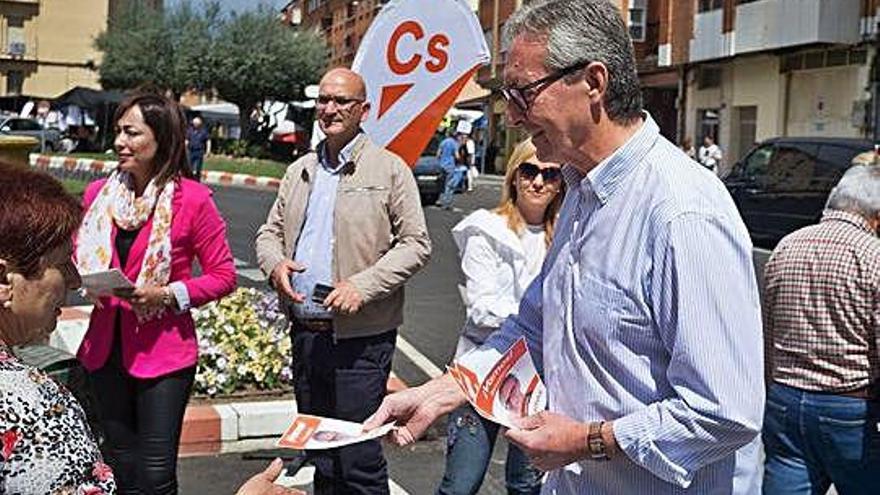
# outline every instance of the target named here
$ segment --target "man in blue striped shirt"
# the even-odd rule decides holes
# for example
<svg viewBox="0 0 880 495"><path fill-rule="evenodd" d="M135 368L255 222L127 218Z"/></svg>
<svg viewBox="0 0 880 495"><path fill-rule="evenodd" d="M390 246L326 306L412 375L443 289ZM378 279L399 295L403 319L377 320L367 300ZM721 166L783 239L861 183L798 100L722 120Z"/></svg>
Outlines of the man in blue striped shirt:
<svg viewBox="0 0 880 495"><path fill-rule="evenodd" d="M524 335L548 390L549 410L525 419L506 435L525 450L536 466L549 472L544 492L566 494L752 494L760 492L759 443L764 401L763 363L760 308L748 234L732 201L720 181L660 135L656 123L642 110L631 42L617 8L607 0L547 0L529 3L506 22L507 57L504 74L509 124L523 127L531 134L541 160L566 163L564 173L569 187L545 267L524 296L517 316L512 316L485 344L503 350ZM422 434L429 423L465 400L446 375L417 388L387 397L367 427L395 418L402 427L393 434L398 443L407 443Z"/></svg>

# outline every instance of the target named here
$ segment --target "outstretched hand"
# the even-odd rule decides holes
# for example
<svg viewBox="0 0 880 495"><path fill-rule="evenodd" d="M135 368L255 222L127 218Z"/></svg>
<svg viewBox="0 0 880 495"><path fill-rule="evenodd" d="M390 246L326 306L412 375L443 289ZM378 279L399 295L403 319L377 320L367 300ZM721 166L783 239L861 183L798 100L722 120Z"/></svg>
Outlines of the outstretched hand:
<svg viewBox="0 0 880 495"><path fill-rule="evenodd" d="M283 468L283 463L280 458L276 458L264 471L255 475L248 480L245 484L241 486L236 495L307 495L303 491L274 484L274 482L279 476Z"/></svg>
<svg viewBox="0 0 880 495"><path fill-rule="evenodd" d="M430 381L422 386L409 389L386 396L379 408L364 424L364 431L370 431L392 421L397 422L398 428L389 433L390 440L400 446L407 445L414 442L424 434L428 427L442 415L450 412L465 401L465 396L458 388L451 376L447 374Z"/></svg>

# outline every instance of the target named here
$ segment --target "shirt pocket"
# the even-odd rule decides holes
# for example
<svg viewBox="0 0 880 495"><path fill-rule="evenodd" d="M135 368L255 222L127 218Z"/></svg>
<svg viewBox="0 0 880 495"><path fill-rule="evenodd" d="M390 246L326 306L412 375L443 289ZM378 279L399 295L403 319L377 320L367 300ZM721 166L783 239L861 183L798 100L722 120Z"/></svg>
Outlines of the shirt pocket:
<svg viewBox="0 0 880 495"><path fill-rule="evenodd" d="M573 326L577 339L584 338L592 344L604 347L609 347L609 340L618 341L631 348L641 348L652 347L656 344L649 315L631 294L621 288L599 280L589 275L582 274L578 280L574 280Z"/></svg>

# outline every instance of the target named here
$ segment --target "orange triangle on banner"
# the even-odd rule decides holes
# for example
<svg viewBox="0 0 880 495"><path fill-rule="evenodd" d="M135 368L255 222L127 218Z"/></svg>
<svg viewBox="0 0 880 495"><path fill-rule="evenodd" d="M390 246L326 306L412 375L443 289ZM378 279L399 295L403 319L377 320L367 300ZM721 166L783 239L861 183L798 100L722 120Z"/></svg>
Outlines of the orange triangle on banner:
<svg viewBox="0 0 880 495"><path fill-rule="evenodd" d="M413 168L420 155L437 129L444 116L464 87L479 67L477 66L467 72L442 93L386 145L387 149L397 154Z"/></svg>
<svg viewBox="0 0 880 495"><path fill-rule="evenodd" d="M413 87L414 83L408 83L402 84L384 86L381 91L380 102L377 120L381 118L384 113L395 103L410 89Z"/></svg>

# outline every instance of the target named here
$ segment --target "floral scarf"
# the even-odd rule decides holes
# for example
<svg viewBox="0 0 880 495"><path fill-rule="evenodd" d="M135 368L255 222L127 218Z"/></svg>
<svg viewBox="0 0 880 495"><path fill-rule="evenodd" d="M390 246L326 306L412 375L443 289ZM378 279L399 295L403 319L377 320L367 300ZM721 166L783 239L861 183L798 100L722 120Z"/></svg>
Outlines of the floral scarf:
<svg viewBox="0 0 880 495"><path fill-rule="evenodd" d="M76 260L80 273L86 274L108 270L112 259L112 239L113 223L123 230L135 230L141 228L152 216L153 222L143 262L135 286L165 286L170 280L172 202L175 182L170 181L159 189L154 179L150 181L141 197L136 197L131 173L116 170L108 179L86 213L78 234ZM164 309L150 311L135 311L140 323L162 315Z"/></svg>

